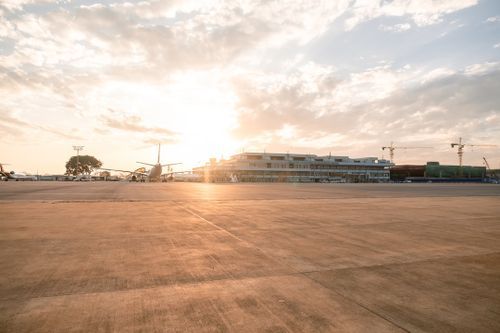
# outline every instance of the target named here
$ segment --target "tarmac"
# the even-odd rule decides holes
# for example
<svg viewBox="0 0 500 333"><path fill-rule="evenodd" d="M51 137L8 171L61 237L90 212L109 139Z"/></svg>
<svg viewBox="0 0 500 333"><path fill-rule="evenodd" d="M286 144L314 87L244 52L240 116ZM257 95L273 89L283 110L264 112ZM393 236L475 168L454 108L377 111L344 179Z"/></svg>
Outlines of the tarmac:
<svg viewBox="0 0 500 333"><path fill-rule="evenodd" d="M245 184L77 182L1 182L0 187L0 332L500 332L500 185L488 184Z"/></svg>

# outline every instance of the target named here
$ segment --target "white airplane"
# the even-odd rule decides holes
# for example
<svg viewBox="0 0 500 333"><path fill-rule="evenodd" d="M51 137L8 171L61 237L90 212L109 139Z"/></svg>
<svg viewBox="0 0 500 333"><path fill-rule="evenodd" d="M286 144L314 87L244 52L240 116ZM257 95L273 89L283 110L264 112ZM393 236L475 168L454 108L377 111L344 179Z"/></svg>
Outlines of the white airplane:
<svg viewBox="0 0 500 333"><path fill-rule="evenodd" d="M98 168L102 170L124 172L132 174L131 181L138 181L144 179L150 182L160 181L162 176L172 175L179 172L173 172L170 170L170 166L182 164L178 163L160 164L160 143L158 146L158 156L157 163L153 164L142 162L136 162L144 165L151 166L151 169L148 171L144 170L144 172L142 172L138 169L134 171L128 170L113 169L105 168ZM168 167L169 172L162 174L163 167Z"/></svg>
<svg viewBox="0 0 500 333"><path fill-rule="evenodd" d="M6 181L10 180L21 181L33 181L37 180L36 176L32 176L21 173L17 173L13 171L8 172L4 170L3 166L8 164L4 164L0 163L0 173L2 180Z"/></svg>

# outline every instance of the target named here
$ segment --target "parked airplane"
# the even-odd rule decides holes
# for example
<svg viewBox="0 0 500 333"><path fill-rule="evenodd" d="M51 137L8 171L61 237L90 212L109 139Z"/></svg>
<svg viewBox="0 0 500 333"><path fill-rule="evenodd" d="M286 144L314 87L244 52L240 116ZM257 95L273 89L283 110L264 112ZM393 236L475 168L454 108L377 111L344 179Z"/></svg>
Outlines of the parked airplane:
<svg viewBox="0 0 500 333"><path fill-rule="evenodd" d="M4 170L3 166L7 164L1 164L0 162L0 174L2 178L2 180L6 181L10 180L21 181L33 181L37 180L36 176L33 176L27 175L13 171L8 172Z"/></svg>
<svg viewBox="0 0 500 333"><path fill-rule="evenodd" d="M153 164L142 162L136 162L144 165L151 166L151 168L149 171L143 170L138 169L134 171L128 170L113 169L105 168L99 168L102 170L112 171L125 172L132 174L131 180L133 181L146 180L151 182L160 181L162 176L172 175L178 172L173 172L170 170L170 166L182 164L178 163L160 164L160 143L158 146L158 156L157 163ZM163 167L168 167L169 172L162 174Z"/></svg>

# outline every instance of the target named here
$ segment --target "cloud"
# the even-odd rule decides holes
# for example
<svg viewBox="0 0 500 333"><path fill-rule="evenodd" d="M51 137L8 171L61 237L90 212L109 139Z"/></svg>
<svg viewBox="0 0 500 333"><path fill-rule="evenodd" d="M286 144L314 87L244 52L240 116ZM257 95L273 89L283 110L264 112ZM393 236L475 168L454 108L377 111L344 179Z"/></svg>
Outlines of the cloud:
<svg viewBox="0 0 500 333"><path fill-rule="evenodd" d="M452 75L456 74L458 72L457 71L444 67L440 67L429 71L421 76L420 82L423 84L442 78Z"/></svg>
<svg viewBox="0 0 500 333"><path fill-rule="evenodd" d="M266 73L245 75L250 79L237 78L232 83L239 100L240 120L239 118L240 127L235 132L238 137L246 137L269 130L279 130L283 124L295 124L308 121L324 112L323 106L331 97L331 93L338 83L333 67L319 66L311 63L298 68L288 75Z"/></svg>
<svg viewBox="0 0 500 333"><path fill-rule="evenodd" d="M0 123L0 133L2 136L3 137L9 136L10 135L14 137L18 137L22 135L23 132L16 128L10 126L6 126L5 124Z"/></svg>
<svg viewBox="0 0 500 333"><path fill-rule="evenodd" d="M500 22L500 16L495 16L493 17L489 17L484 21L488 23Z"/></svg>
<svg viewBox="0 0 500 333"><path fill-rule="evenodd" d="M26 122L21 120L11 115L10 115L8 111L2 110L2 112L0 112L0 123L5 124L23 127L28 126L30 126L31 125Z"/></svg>
<svg viewBox="0 0 500 333"><path fill-rule="evenodd" d="M78 131L75 130L75 128L72 132L68 133L52 127L42 126L35 126L35 128L37 128L48 133L50 133L62 138L74 140L83 140L83 137L76 134L74 133Z"/></svg>
<svg viewBox="0 0 500 333"><path fill-rule="evenodd" d="M65 132L55 128L25 121L19 116L14 116L8 112L3 111L0 114L0 132L4 135L11 135L15 137L19 137L23 135L30 130L40 131L54 135L58 137L69 139L80 140L83 138L75 134L75 129L70 133Z"/></svg>
<svg viewBox="0 0 500 333"><path fill-rule="evenodd" d="M169 144L177 142L178 141L174 138L170 136L165 136L161 137L153 137L147 138L142 141L145 144L150 145L165 144Z"/></svg>
<svg viewBox="0 0 500 333"><path fill-rule="evenodd" d="M400 24L397 24L392 26L382 25L379 26L379 30L391 32L403 32L407 30L411 29L411 25L408 23L404 23Z"/></svg>
<svg viewBox="0 0 500 333"><path fill-rule="evenodd" d="M494 92L500 89L500 67L487 72L470 75L465 71L432 80L411 88L398 91L387 98L360 107L360 111L365 115L364 120L379 130L377 135L397 138L404 141L429 141L434 144L442 144L444 140L449 140L457 136L473 137L479 134L494 141L499 141L500 125L496 117L500 112L500 97Z"/></svg>
<svg viewBox="0 0 500 333"><path fill-rule="evenodd" d="M307 77L318 82L317 91L307 93L305 80L295 73L287 80L277 80L288 83L276 87L272 84L259 86L251 82L238 82L238 94L241 108L240 127L236 132L239 137L247 140L250 145L261 147L275 146L287 149L298 148L324 152L334 148L352 152L379 149L380 142L402 142L413 144L436 146L446 150L451 140L461 136L491 142L500 142L500 97L496 91L500 91L500 66L490 63L472 65L458 72L441 68L423 77L420 69L402 71L386 67L369 70L341 78L333 71L326 71L322 77ZM326 80L335 84L324 84Z"/></svg>
<svg viewBox="0 0 500 333"><path fill-rule="evenodd" d="M161 73L168 75L174 71L226 65L237 61L248 53L254 53L261 49L274 48L293 42L304 44L324 33L332 22L347 10L348 0L336 1L319 1L312 3L300 1L290 1L286 3L249 1L244 3L239 1L207 2L201 5L197 2L161 1L83 6L73 9L55 9L44 14L24 13L10 18L0 26L0 33L17 42L11 54L1 56L1 60L10 69L31 65L52 69L65 65L66 72L83 69L118 76L131 73L135 76L157 77ZM185 17L175 16L175 20L167 20L170 14L183 12Z"/></svg>
<svg viewBox="0 0 500 333"><path fill-rule="evenodd" d="M2 7L10 11L17 11L22 10L24 5L39 3L37 4L44 3L54 3L58 0L2 0L2 2L0 5L0 11Z"/></svg>
<svg viewBox="0 0 500 333"><path fill-rule="evenodd" d="M124 131L142 133L150 133L164 135L170 137L175 136L175 132L165 128L155 127L149 127L141 124L143 119L137 115L129 115L109 109L110 113L107 115L102 115L101 118L103 124L107 127Z"/></svg>
<svg viewBox="0 0 500 333"><path fill-rule="evenodd" d="M110 109L108 109L109 113L100 116L101 123L107 128L94 128L94 132L100 135L109 135L114 130L119 130L123 132L133 133L139 135L133 140L149 145L156 145L160 143L165 144L170 144L178 142L178 134L166 128L150 126L144 125L141 117L137 115L120 112Z"/></svg>
<svg viewBox="0 0 500 333"><path fill-rule="evenodd" d="M0 135L3 137L18 137L22 136L25 130L33 127L28 123L14 116L9 112L5 110L0 110Z"/></svg>
<svg viewBox="0 0 500 333"><path fill-rule="evenodd" d="M399 17L406 16L410 17L417 26L425 26L435 24L441 21L444 15L478 4L478 0L432 1L434 0L406 0L384 1L369 1L357 0L350 10L350 16L345 22L345 26L347 30L351 30L359 24L372 19L383 16L388 16Z"/></svg>
<svg viewBox="0 0 500 333"><path fill-rule="evenodd" d="M485 74L498 69L500 68L500 63L498 62L484 62L486 63L474 64L470 65L465 68L464 73L466 75L473 75L471 76Z"/></svg>
<svg viewBox="0 0 500 333"><path fill-rule="evenodd" d="M340 131L349 127L355 122L353 118L356 113L356 107L387 98L396 91L405 87L409 81L414 80L417 74L407 69L392 70L389 66L381 66L350 74L342 77L332 66L322 66L312 63L308 63L285 75L267 72L260 75L254 73L244 76L250 78L234 80L234 88L239 100L240 117L239 121L240 127L235 132L238 137L246 138L261 134L266 131L279 131L283 124L288 124L294 127L298 134L305 127L305 134L317 131L319 135L330 130ZM325 130L325 124L330 124L330 128ZM329 123L331 116L336 115Z"/></svg>
<svg viewBox="0 0 500 333"><path fill-rule="evenodd" d="M296 1L281 2L235 1L209 1L202 4L195 1L151 1L147 2L98 4L77 7L61 6L40 14L21 12L0 23L0 33L16 42L11 52L0 54L3 87L8 90L49 89L82 112L81 92L111 79L136 82L162 80L182 71L251 66L267 61L267 53L290 44L304 45L325 33L335 21L343 15L350 14L357 23L382 15L402 16L409 15L415 20L416 15L442 15L474 4L474 1L457 1L447 4L424 1L421 9L412 1L396 1L374 5L369 5L357 2L349 9L350 1L325 1L312 2ZM382 26L381 29L397 32L410 28L409 22L392 26Z"/></svg>

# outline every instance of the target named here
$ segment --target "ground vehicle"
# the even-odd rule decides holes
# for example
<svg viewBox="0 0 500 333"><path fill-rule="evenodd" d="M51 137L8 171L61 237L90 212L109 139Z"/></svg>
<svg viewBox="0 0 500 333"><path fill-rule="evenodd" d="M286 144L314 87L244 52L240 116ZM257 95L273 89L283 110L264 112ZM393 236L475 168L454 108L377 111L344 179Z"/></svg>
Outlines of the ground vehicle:
<svg viewBox="0 0 500 333"><path fill-rule="evenodd" d="M89 175L78 175L80 176L76 176L73 180L74 181L91 181L91 176Z"/></svg>

